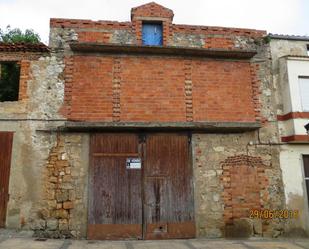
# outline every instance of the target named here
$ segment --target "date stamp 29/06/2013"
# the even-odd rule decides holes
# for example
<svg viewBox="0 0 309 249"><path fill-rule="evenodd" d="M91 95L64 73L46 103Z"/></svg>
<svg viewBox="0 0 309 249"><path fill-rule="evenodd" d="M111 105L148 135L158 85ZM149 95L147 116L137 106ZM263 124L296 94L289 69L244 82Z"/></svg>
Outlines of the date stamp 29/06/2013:
<svg viewBox="0 0 309 249"><path fill-rule="evenodd" d="M263 209L251 209L250 211L249 218L254 219L297 219L299 216L299 210L277 209L279 210Z"/></svg>

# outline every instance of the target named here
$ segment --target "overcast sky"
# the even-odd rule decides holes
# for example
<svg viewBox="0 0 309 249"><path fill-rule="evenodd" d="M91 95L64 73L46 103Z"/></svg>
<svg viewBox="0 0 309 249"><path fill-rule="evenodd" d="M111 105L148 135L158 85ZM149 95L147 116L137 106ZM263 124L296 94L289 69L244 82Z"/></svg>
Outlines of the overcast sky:
<svg viewBox="0 0 309 249"><path fill-rule="evenodd" d="M211 26L220 26L261 29L266 30L271 33L304 35L309 35L309 0L259 0L255 1L245 0L159 0L155 2L174 10L174 23L179 24L191 24ZM22 29L30 28L39 33L43 42L48 44L49 24L49 18L53 17L62 18L70 18L100 20L130 21L130 8L144 4L151 1L137 0L89 0L85 1L79 0L0 0L0 28L2 29L9 25L13 28L18 27Z"/></svg>

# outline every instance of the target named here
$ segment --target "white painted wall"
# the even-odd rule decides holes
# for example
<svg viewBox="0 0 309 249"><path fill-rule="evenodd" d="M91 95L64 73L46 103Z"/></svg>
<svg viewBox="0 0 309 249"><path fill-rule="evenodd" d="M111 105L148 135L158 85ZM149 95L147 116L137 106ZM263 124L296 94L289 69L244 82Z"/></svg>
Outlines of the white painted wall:
<svg viewBox="0 0 309 249"><path fill-rule="evenodd" d="M292 112L302 112L304 111L302 107L300 92L299 81L299 76L309 76L309 58L289 57L288 56L287 61L288 78L289 84L289 88L291 99L291 106Z"/></svg>
<svg viewBox="0 0 309 249"><path fill-rule="evenodd" d="M303 182L304 178L303 173L302 154L309 154L309 147L300 145L288 145L286 146L282 146L282 150L280 156L280 161L285 189L286 204L290 201L289 198L289 194L301 195L302 197L304 194L304 189Z"/></svg>
<svg viewBox="0 0 309 249"><path fill-rule="evenodd" d="M304 125L308 124L309 123L309 119L293 119L294 123L295 136L296 135L305 135L306 133L306 128L305 130Z"/></svg>
<svg viewBox="0 0 309 249"><path fill-rule="evenodd" d="M284 136L290 136L294 134L295 134L294 125L294 120L292 119L284 121L278 121L279 133L281 137Z"/></svg>
<svg viewBox="0 0 309 249"><path fill-rule="evenodd" d="M282 97L283 113L281 114L286 114L290 112L305 112L308 110L303 110L301 96L300 84L299 80L299 76L309 76L309 57L296 57L290 56L288 57L284 57L280 59L280 81ZM303 126L309 123L309 119L303 119L300 118L284 121L279 122L280 136L302 135L306 135L306 130Z"/></svg>
<svg viewBox="0 0 309 249"><path fill-rule="evenodd" d="M309 145L289 145L281 146L280 160L280 164L282 172L282 176L284 187L286 202L287 209L298 209L300 212L300 218L294 221L294 226L299 226L309 232L309 211L308 206L307 195L304 178L304 174L302 156L304 154L309 155Z"/></svg>
<svg viewBox="0 0 309 249"><path fill-rule="evenodd" d="M280 136L303 135L307 134L306 133L306 129L304 127L305 125L309 123L309 119L291 119L289 120L283 121L279 121L278 124L279 128L279 132Z"/></svg>

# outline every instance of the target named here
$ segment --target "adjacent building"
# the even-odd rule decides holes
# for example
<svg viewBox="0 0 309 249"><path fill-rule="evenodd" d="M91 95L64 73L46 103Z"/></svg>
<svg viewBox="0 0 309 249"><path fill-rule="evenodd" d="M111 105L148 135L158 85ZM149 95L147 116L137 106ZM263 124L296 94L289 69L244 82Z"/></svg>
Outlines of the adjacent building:
<svg viewBox="0 0 309 249"><path fill-rule="evenodd" d="M272 68L274 84L276 91L274 92L277 96L277 114L280 140L280 163L282 172L285 194L286 208L299 210L301 215L300 220L289 220L287 226L287 230L293 230L301 235L304 231L309 232L308 192L309 162L309 137L304 126L309 123L309 51L309 37L298 36L270 35L271 40Z"/></svg>
<svg viewBox="0 0 309 249"><path fill-rule="evenodd" d="M302 198L301 185L294 191L294 182L288 182L289 167L284 166L285 154L282 148L292 149L294 145L284 144L302 133L293 133L303 122L296 119L292 129L294 113L299 111L292 102L278 113L279 79L272 75L277 60L270 52L277 40L273 39L270 44L265 31L246 29L173 24L173 10L152 2L132 9L130 22L78 20L72 19L50 19L50 47L39 46L28 50L27 46L18 49L15 45L0 47L1 65L13 60L20 66L19 92L13 100L0 102L0 157L5 159L0 172L6 172L2 196L4 205L0 206L1 227L33 229L37 235L49 237L68 237L98 239L156 239L235 236L275 236L295 231L287 224L287 220L298 224L300 218L292 215L286 219L265 217L274 210L299 209L287 198ZM299 82L306 82L306 73L300 73ZM305 63L306 57L300 57L300 63ZM305 234L307 228L297 226ZM289 57L282 60L295 62ZM295 153L296 162L301 157ZM306 179L297 174L302 182Z"/></svg>

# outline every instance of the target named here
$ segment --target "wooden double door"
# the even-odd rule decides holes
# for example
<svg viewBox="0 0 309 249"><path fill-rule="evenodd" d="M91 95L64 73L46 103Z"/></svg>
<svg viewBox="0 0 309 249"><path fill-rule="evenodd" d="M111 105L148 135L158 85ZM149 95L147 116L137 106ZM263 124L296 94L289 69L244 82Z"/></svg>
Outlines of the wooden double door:
<svg viewBox="0 0 309 249"><path fill-rule="evenodd" d="M90 158L88 232L88 239L159 239L182 238L195 238L194 206L190 138L187 134L161 134L91 134L90 149Z"/></svg>
<svg viewBox="0 0 309 249"><path fill-rule="evenodd" d="M12 151L13 133L11 132L0 132L0 228L3 228L5 226L6 218L6 213L7 205L9 197L8 193L9 189L9 179L10 173L11 155Z"/></svg>

